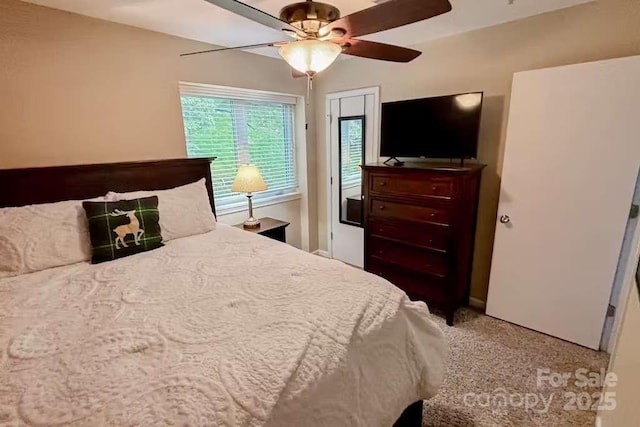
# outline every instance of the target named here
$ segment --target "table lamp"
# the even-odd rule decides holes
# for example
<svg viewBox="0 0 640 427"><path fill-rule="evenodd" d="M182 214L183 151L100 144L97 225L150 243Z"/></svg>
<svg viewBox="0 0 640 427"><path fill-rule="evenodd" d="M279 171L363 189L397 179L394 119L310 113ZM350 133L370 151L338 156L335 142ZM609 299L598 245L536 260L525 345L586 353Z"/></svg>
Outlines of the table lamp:
<svg viewBox="0 0 640 427"><path fill-rule="evenodd" d="M260 221L253 217L253 212L252 201L253 193L266 190L267 186L263 179L257 166L250 164L244 164L239 167L231 189L234 192L241 192L246 193L248 200L249 217L243 224L243 228L258 228L260 225Z"/></svg>

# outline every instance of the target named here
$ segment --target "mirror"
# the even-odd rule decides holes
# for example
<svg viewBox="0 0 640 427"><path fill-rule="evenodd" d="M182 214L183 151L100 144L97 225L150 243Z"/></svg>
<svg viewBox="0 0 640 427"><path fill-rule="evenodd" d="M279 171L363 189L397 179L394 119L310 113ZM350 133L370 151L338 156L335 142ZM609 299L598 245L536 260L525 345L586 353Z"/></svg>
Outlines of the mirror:
<svg viewBox="0 0 640 427"><path fill-rule="evenodd" d="M339 214L340 222L345 224L363 227L363 207L362 174L361 166L364 162L365 134L365 116L339 117L339 168L340 210Z"/></svg>

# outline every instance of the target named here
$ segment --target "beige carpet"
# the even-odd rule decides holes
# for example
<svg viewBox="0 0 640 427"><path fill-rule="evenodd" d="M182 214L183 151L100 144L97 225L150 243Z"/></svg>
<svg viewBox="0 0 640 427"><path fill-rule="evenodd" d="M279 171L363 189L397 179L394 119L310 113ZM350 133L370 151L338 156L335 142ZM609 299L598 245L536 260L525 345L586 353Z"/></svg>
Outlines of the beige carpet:
<svg viewBox="0 0 640 427"><path fill-rule="evenodd" d="M477 313L468 309L458 310L454 328L446 326L442 317L434 316L445 332L450 346L449 366L445 381L437 396L425 402L423 426L594 426L596 411L584 409L595 400L592 396L601 390L596 387L576 387L575 369L584 368L593 373L607 367L608 355L588 349ZM546 381L541 387L537 386L537 368L548 368L551 372L571 374L566 386L553 387ZM579 395L580 402L571 405L571 393ZM551 397L551 402L545 412L543 400L548 402ZM529 408L525 408L527 400Z"/></svg>

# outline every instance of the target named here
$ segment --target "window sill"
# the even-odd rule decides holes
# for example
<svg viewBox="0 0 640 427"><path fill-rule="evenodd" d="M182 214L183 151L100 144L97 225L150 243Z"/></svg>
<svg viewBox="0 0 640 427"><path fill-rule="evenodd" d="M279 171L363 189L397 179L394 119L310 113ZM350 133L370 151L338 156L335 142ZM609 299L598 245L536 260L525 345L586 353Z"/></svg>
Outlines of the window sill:
<svg viewBox="0 0 640 427"><path fill-rule="evenodd" d="M302 194L299 192L274 196L262 199L258 201L254 200L253 205L254 209L278 204L302 199ZM236 203L218 209L216 206L216 212L218 217L222 217L228 215L248 210L248 203L246 200L242 203Z"/></svg>

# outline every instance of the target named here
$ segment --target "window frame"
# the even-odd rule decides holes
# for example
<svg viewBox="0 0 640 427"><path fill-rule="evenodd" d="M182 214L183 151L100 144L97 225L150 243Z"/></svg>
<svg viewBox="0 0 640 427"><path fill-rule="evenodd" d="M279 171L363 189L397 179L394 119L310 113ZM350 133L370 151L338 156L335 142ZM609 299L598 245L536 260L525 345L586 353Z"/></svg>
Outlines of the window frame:
<svg viewBox="0 0 640 427"><path fill-rule="evenodd" d="M253 198L254 207L267 206L290 201L303 199L303 187L307 185L301 181L301 174L299 149L300 121L304 122L304 114L300 117L300 106L303 101L302 97L294 95L250 89L180 81L178 85L178 98L180 105L181 117L183 129L185 153L187 153L187 141L184 126L184 114L181 100L181 96L205 96L221 98L228 98L251 101L279 103L292 105L292 123L291 130L292 156L292 170L296 186L289 190L281 190L263 195L256 193ZM219 216L247 210L247 200L239 200L229 203L218 205L216 200L216 210Z"/></svg>

